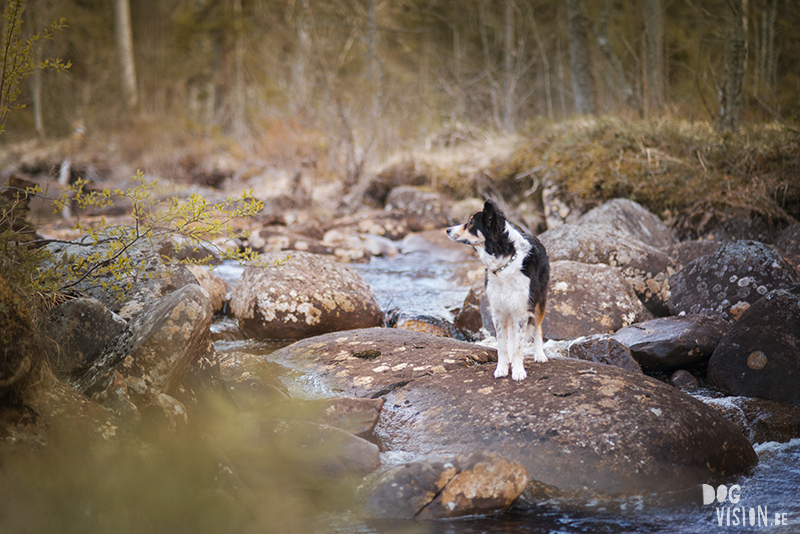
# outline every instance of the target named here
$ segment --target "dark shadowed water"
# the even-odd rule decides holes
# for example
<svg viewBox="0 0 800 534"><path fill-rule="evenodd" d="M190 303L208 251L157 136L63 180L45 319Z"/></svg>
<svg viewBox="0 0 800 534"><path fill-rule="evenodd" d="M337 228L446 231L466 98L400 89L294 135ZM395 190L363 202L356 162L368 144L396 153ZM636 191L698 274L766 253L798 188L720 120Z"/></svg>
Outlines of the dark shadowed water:
<svg viewBox="0 0 800 534"><path fill-rule="evenodd" d="M735 492L738 501L702 505L702 487L697 487L697 503L673 508L654 508L635 503L620 503L621 512L609 512L600 508L590 512L563 511L555 504L544 503L528 509L514 509L500 516L462 519L457 521L423 522L392 520L366 520L350 512L331 513L320 519L319 532L342 534L434 534L588 533L613 534L629 533L692 534L755 532L783 534L800 532L800 438L787 443L766 443L755 446L760 461L753 473L736 481L741 489ZM411 314L431 315L452 320L451 310L461 305L468 291L450 282L450 277L460 265L430 258L421 252L389 258L375 258L370 263L353 265L372 287L383 309L387 310L396 308ZM325 391L308 389L310 383L292 375L291 370L287 376L292 393L310 396L323 396ZM233 282L238 278L238 267L226 266L220 275ZM254 344L250 350L264 354L266 358L273 347ZM233 342L229 344L236 350L248 350L248 342ZM395 463L399 460L390 454L384 454L384 463ZM218 350L228 349L229 342L219 342Z"/></svg>

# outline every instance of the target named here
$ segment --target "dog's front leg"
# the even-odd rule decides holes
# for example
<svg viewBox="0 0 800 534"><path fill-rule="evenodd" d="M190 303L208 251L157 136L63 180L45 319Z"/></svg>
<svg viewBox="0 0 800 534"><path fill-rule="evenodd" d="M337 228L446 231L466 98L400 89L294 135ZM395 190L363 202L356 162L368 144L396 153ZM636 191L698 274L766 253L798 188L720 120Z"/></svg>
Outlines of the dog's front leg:
<svg viewBox="0 0 800 534"><path fill-rule="evenodd" d="M495 326L496 336L498 344L498 363L494 373L494 378L499 378L507 376L509 372L509 333L510 329L506 319L496 314L493 314L493 321Z"/></svg>
<svg viewBox="0 0 800 534"><path fill-rule="evenodd" d="M528 377L524 367L524 344L528 330L527 323L527 317L523 320L513 321L511 334L509 337L509 346L508 348L510 360L512 380L519 381Z"/></svg>

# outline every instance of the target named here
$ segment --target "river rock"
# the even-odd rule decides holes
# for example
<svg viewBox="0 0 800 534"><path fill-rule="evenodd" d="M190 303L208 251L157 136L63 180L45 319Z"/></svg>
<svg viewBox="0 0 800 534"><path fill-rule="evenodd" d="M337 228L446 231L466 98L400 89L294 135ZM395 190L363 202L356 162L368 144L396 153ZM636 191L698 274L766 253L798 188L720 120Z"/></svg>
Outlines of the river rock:
<svg viewBox="0 0 800 534"><path fill-rule="evenodd" d="M455 337L456 333L453 326L446 321L437 317L426 315L417 315L411 314L395 309L387 312L386 323L387 327L426 333L443 337Z"/></svg>
<svg viewBox="0 0 800 534"><path fill-rule="evenodd" d="M659 217L652 213L636 202L626 199L618 198L609 201L585 213L578 218L575 224L580 225L604 225L615 228L635 239L654 248L662 248L672 245L676 240L674 233Z"/></svg>
<svg viewBox="0 0 800 534"><path fill-rule="evenodd" d="M289 397L289 392L279 378L279 374L282 370L279 365L274 364L263 358L242 352L232 351L219 357L219 363L220 377L226 392L232 397L239 409L243 411L264 409L265 406L275 402Z"/></svg>
<svg viewBox="0 0 800 534"><path fill-rule="evenodd" d="M688 240L674 244L662 250L675 261L679 268L682 268L696 259L700 257L714 254L721 244L719 241L709 240Z"/></svg>
<svg viewBox="0 0 800 534"><path fill-rule="evenodd" d="M640 365L634 358L629 348L612 337L608 334L597 334L590 336L584 337L573 340L568 343L564 356L570 358L616 366L637 373L643 372Z"/></svg>
<svg viewBox="0 0 800 534"><path fill-rule="evenodd" d="M672 259L663 252L632 237L621 229L603 224L575 224L562 225L541 234L539 238L547 250L548 256L551 262L565 260L593 264L605 264L619 268L636 292L639 298L652 313L659 316L668 315L666 303L668 296L667 278L676 271L676 266Z"/></svg>
<svg viewBox="0 0 800 534"><path fill-rule="evenodd" d="M338 395L375 398L402 387L422 377L433 375L441 376L466 367L497 360L496 350L434 335L390 328L372 328L331 333L299 341L272 353L270 357L273 361L306 371L315 388L329 396Z"/></svg>
<svg viewBox="0 0 800 534"><path fill-rule="evenodd" d="M668 302L669 311L673 315L684 313L703 313L718 314L730 320L738 318L750 305L770 291L800 281L797 272L773 249L759 242L748 241L724 242L713 255L700 257L669 278L670 296Z"/></svg>
<svg viewBox="0 0 800 534"><path fill-rule="evenodd" d="M679 369L672 374L669 379L670 386L671 385L678 388L696 388L700 386L699 380L687 370Z"/></svg>
<svg viewBox="0 0 800 534"><path fill-rule="evenodd" d="M407 217L408 227L413 232L443 228L449 225L448 207L442 196L436 192L413 186L404 185L393 188L387 197L385 206L387 210L399 210L406 213Z"/></svg>
<svg viewBox="0 0 800 534"><path fill-rule="evenodd" d="M176 245L168 239L158 241L139 240L133 241L131 246L125 251L125 255L132 265L142 266L139 276L127 277L117 280L114 273L105 273L100 270L97 275L90 276L80 281L76 280L63 290L83 296L96 298L105 306L127 320L142 312L153 302L184 286L197 283L196 279L184 264L164 265L163 257L173 258L176 254ZM94 240L87 235L72 243L52 243L45 247L51 254L52 260L45 267L65 271L80 258L100 263L89 258L96 254L112 254L109 243L117 240L112 238L105 242L93 245Z"/></svg>
<svg viewBox="0 0 800 534"><path fill-rule="evenodd" d="M371 399L352 397L333 397L324 399L304 400L293 399L282 403L282 408L289 418L299 418L313 422L337 428L362 437L367 437L372 433L378 421L384 402L382 398Z"/></svg>
<svg viewBox="0 0 800 534"><path fill-rule="evenodd" d="M187 285L152 304L149 308L131 321L117 338L87 369L74 373L70 383L80 391L100 394L109 387L114 371L121 373L131 399L140 409L150 404L155 396L179 385L188 371L209 345L209 327L212 315L207 292L196 285Z"/></svg>
<svg viewBox="0 0 800 534"><path fill-rule="evenodd" d="M231 310L243 330L250 336L262 339L299 339L334 331L356 328L367 328L382 324L383 314L372 290L359 274L348 267L321 256L303 252L292 252L287 259L286 253L265 254L261 259L262 266L250 265L246 268L231 297Z"/></svg>
<svg viewBox="0 0 800 534"><path fill-rule="evenodd" d="M800 407L800 283L783 289L773 290L749 307L723 337L709 360L707 380L709 384L731 395L763 398Z"/></svg>
<svg viewBox="0 0 800 534"><path fill-rule="evenodd" d="M44 329L43 344L51 369L60 377L66 376L79 367L88 365L99 356L111 340L115 339L125 326L126 321L103 305L99 300L91 298L76 298L65 301L54 308L48 314Z"/></svg>
<svg viewBox="0 0 800 534"><path fill-rule="evenodd" d="M300 458L309 471L300 477L312 476L335 481L348 477L362 477L380 467L379 447L373 443L338 428L300 420L265 420L261 423L260 432L269 439L274 439L274 443L287 457Z"/></svg>
<svg viewBox="0 0 800 534"><path fill-rule="evenodd" d="M719 342L730 327L730 322L719 316L714 316L690 314L685 316L659 318L635 324L621 329L614 334L613 338L628 347L636 359L645 371L670 371L698 363L710 357Z"/></svg>
<svg viewBox="0 0 800 534"><path fill-rule="evenodd" d="M781 232L774 243L775 248L779 250L783 255L794 267L796 271L800 274L800 223L795 223Z"/></svg>
<svg viewBox="0 0 800 534"><path fill-rule="evenodd" d="M524 496L537 502L550 498L565 499L565 505L585 506L598 502L630 497L667 501L681 498L681 492L695 492L700 485L746 472L758 462L751 445L736 428L698 400L660 381L615 367L567 359L556 359L543 363L526 362L527 379L520 382L494 379L492 365L476 365L447 373L420 378L407 387L386 393L384 411L375 431L385 450L431 455L462 454L477 450L497 454L525 466L531 481Z"/></svg>
<svg viewBox="0 0 800 534"><path fill-rule="evenodd" d="M744 434L753 444L775 441L784 443L796 438L800 437L800 407L790 406L763 399L748 397L724 397L720 398L702 398L703 401L740 428Z"/></svg>
<svg viewBox="0 0 800 534"><path fill-rule="evenodd" d="M549 339L570 339L600 333L612 333L628 325L652 318L652 314L646 309L624 277L617 268L601 264L593 265L570 261L556 261L551 263L551 279L545 318L543 325L544 336Z"/></svg>
<svg viewBox="0 0 800 534"><path fill-rule="evenodd" d="M528 482L527 472L521 464L509 461L499 456L483 452L441 460L424 460L403 465L392 468L371 485L364 506L366 514L374 518L397 518L425 520L448 519L469 515L473 516L504 511L524 490Z"/></svg>
<svg viewBox="0 0 800 534"><path fill-rule="evenodd" d="M467 262L477 258L475 250L463 244L452 241L447 235L445 230L438 228L434 230L412 233L404 237L400 245L401 251L406 254L411 254L416 253L423 254L432 259L454 262Z"/></svg>
<svg viewBox="0 0 800 534"><path fill-rule="evenodd" d="M227 296L230 289L229 284L206 268L202 266L194 264L190 264L186 266L189 271L197 280L197 284L208 292L213 313L220 313L223 309L227 301Z"/></svg>
<svg viewBox="0 0 800 534"><path fill-rule="evenodd" d="M485 292L485 283L483 279L472 285L461 307L456 314L454 318L454 326L467 338L478 338L480 330L484 327L490 335L495 335L494 327L489 304Z"/></svg>

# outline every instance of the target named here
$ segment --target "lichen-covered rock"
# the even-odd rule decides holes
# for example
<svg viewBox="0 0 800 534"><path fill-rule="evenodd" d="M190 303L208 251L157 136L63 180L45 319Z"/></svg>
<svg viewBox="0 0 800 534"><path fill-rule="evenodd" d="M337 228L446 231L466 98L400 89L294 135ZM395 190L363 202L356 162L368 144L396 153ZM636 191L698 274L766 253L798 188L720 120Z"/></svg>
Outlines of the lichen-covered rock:
<svg viewBox="0 0 800 534"><path fill-rule="evenodd" d="M601 264L588 264L570 261L556 261L551 263L551 279L545 318L543 325L544 336L549 339L570 339L600 333L612 333L628 325L652 318L652 314L644 307L627 281L617 268Z"/></svg>
<svg viewBox="0 0 800 534"><path fill-rule="evenodd" d="M209 343L209 330L212 314L207 292L196 285L188 285L162 298L132 320L112 344L86 369L76 370L70 382L80 391L101 395L110 386L115 370L122 374L130 399L140 408L148 406L155 396L179 385L188 371L207 348Z"/></svg>
<svg viewBox="0 0 800 534"><path fill-rule="evenodd" d="M397 518L425 520L449 519L468 515L473 516L501 512L508 508L524 490L528 482L527 472L521 464L509 461L497 455L481 452L440 460L423 460L392 468L371 484L365 499L364 508L367 515L374 518Z"/></svg>
<svg viewBox="0 0 800 534"><path fill-rule="evenodd" d="M645 306L655 315L662 316L668 313L666 303L668 296L667 278L676 271L676 265L667 254L630 236L620 229L604 224L576 224L564 224L541 234L539 238L547 250L548 256L551 262L565 260L593 264L604 264L619 268Z"/></svg>
<svg viewBox="0 0 800 534"><path fill-rule="evenodd" d="M671 385L678 388L694 388L699 387L700 384L698 379L688 371L683 369L679 369L672 374L669 379L670 386Z"/></svg>
<svg viewBox="0 0 800 534"><path fill-rule="evenodd" d="M208 292L213 313L218 313L222 311L224 306L227 301L227 295L230 290L229 284L221 278L200 265L190 264L186 266L189 271L197 280L197 284Z"/></svg>
<svg viewBox="0 0 800 534"><path fill-rule="evenodd" d="M708 313L719 314L730 320L738 318L749 306L772 290L800 281L797 272L773 249L759 242L748 241L724 242L713 255L697 258L668 279L670 294L668 305L671 315L683 313Z"/></svg>
<svg viewBox="0 0 800 534"><path fill-rule="evenodd" d="M313 387L328 395L342 395L375 398L402 387L422 377L433 375L441 376L459 369L491 361L498 361L495 350L452 339L435 336L429 334L389 328L373 328L332 333L299 341L272 353L269 357L274 361L308 372Z"/></svg>
<svg viewBox="0 0 800 534"><path fill-rule="evenodd" d="M773 290L757 301L735 322L723 337L709 360L707 380L709 384L731 395L763 398L800 407L800 283L784 289Z"/></svg>
<svg viewBox="0 0 800 534"><path fill-rule="evenodd" d="M647 245L657 248L667 247L675 242L674 232L657 216L636 202L626 199L618 198L609 201L581 215L575 223L579 225L605 225L615 228L637 240Z"/></svg>
<svg viewBox="0 0 800 534"><path fill-rule="evenodd" d="M691 314L684 316L659 318L625 327L614 334L613 338L628 347L643 369L647 371L670 371L698 363L709 358L719 342L730 327L730 322L719 316L700 315Z"/></svg>
<svg viewBox="0 0 800 534"><path fill-rule="evenodd" d="M359 274L348 267L321 256L302 252L293 252L288 256L284 253L267 254L261 257L263 266L250 265L246 268L231 297L231 311L238 320L241 328L250 336L262 339L300 339L329 332L358 328L367 328L382 324L383 314L372 290Z"/></svg>
<svg viewBox="0 0 800 534"><path fill-rule="evenodd" d="M757 463L756 454L741 432L700 401L660 381L615 367L568 359L554 359L542 364L526 361L527 379L519 382L493 379L493 365L480 365L420 378L407 386L387 393L383 412L375 432L385 450L432 455L462 454L477 450L497 454L524 465L531 481L523 497L537 501L553 498L577 506L629 497L662 502L677 499L701 485L746 472Z"/></svg>
<svg viewBox="0 0 800 534"><path fill-rule="evenodd" d="M91 298L78 298L68 300L52 309L48 314L44 329L43 343L51 369L59 376L66 376L78 367L88 365L101 354L111 340L115 339L125 326L126 321L103 305L99 300Z"/></svg>
<svg viewBox="0 0 800 534"><path fill-rule="evenodd" d="M387 313L386 322L387 327L426 333L433 335L444 337L457 337L457 333L452 325L446 321L437 317L426 315L415 315L396 310L391 310Z"/></svg>
<svg viewBox="0 0 800 534"><path fill-rule="evenodd" d="M166 266L161 258L176 256L176 245L167 239L159 242L143 240L136 241L124 252L131 265L141 266L139 277L118 280L114 277L120 273L105 273L89 276L67 289L73 293L95 298L108 308L128 320L143 311L153 302L186 285L197 284L197 280L184 263ZM49 244L46 248L52 255L46 267L65 269L79 258L88 258L94 254L112 254L110 250L112 239L93 246L86 246L93 242L87 235L73 243L65 243L61 242ZM103 288L102 284L107 284L108 288Z"/></svg>

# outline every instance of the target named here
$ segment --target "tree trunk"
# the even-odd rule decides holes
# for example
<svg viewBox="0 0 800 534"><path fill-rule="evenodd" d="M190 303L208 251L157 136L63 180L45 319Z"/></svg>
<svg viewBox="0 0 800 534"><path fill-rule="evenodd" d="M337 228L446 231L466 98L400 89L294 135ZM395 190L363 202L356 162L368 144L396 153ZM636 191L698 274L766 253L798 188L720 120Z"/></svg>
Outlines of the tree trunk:
<svg viewBox="0 0 800 534"><path fill-rule="evenodd" d="M624 71L621 61L611 46L608 38L607 25L608 12L605 8L602 13L601 23L599 28L592 24L592 30L599 48L606 58L614 71L614 76L615 84L621 92L626 104L636 110L640 117L645 113L640 99L629 83Z"/></svg>
<svg viewBox="0 0 800 534"><path fill-rule="evenodd" d="M582 0L567 0L569 52L576 113L581 114L594 114L596 110L594 81L592 76L589 53L586 16L585 18Z"/></svg>
<svg viewBox="0 0 800 534"><path fill-rule="evenodd" d="M133 47L132 29L129 0L114 0L113 4L114 10L115 32L121 85L125 102L129 110L135 108L139 100L138 95Z"/></svg>
<svg viewBox="0 0 800 534"><path fill-rule="evenodd" d="M645 18L647 39L646 70L646 80L647 88L646 92L647 114L652 115L657 115L661 113L664 100L664 87L663 64L664 60L663 43L663 22L661 0L645 0Z"/></svg>
<svg viewBox="0 0 800 534"><path fill-rule="evenodd" d="M553 119L553 110L551 94L550 71L550 66L546 49L538 31L538 27L535 20L534 14L532 8L529 11L529 18L532 30L538 46L543 65L542 69L543 71L546 102L547 119Z"/></svg>
<svg viewBox="0 0 800 534"><path fill-rule="evenodd" d="M728 31L725 43L725 75L719 109L719 128L723 131L737 131L741 114L742 102L741 104L744 73L745 38L744 33L742 0L728 0L729 12L728 21Z"/></svg>
<svg viewBox="0 0 800 534"><path fill-rule="evenodd" d="M244 52L242 18L242 0L233 0L234 32L234 77L233 130L236 136L241 137L246 134L245 111L246 106L245 97L244 66Z"/></svg>
<svg viewBox="0 0 800 534"><path fill-rule="evenodd" d="M505 0L504 19L504 43L503 84L502 130L509 132L513 130L513 117L515 82L515 76L514 67L515 61L514 54L514 25L513 0Z"/></svg>

